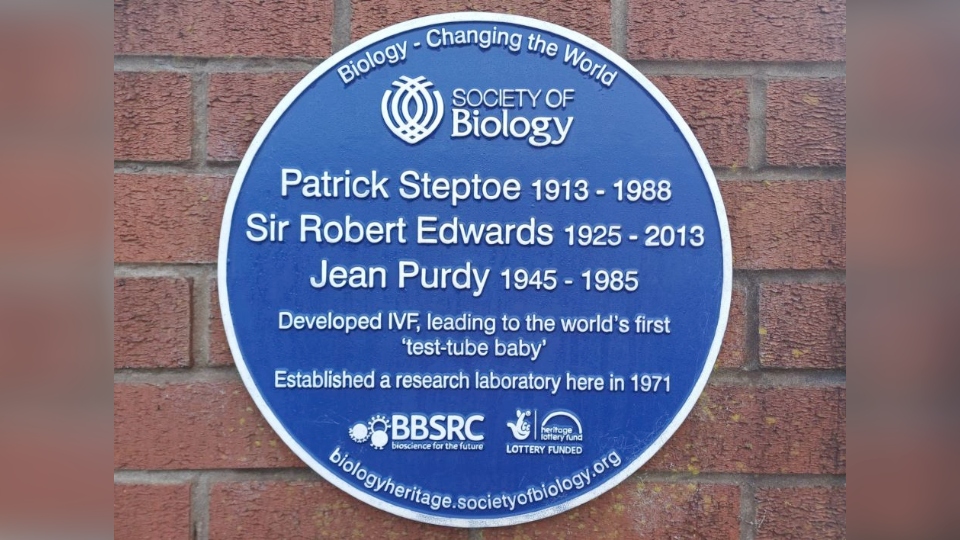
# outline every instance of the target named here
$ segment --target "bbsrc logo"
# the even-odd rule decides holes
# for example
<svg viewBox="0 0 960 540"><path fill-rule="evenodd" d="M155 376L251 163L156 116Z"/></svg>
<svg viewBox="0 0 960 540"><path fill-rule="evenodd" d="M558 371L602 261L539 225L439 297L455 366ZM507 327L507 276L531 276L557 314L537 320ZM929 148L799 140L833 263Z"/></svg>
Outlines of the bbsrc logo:
<svg viewBox="0 0 960 540"><path fill-rule="evenodd" d="M389 89L384 93L381 103L381 111L384 122L394 135L411 145L417 144L434 132L442 120L444 109L442 96L438 90L429 91L433 84L423 76L414 78L402 76L391 85L397 87L396 91Z"/></svg>
<svg viewBox="0 0 960 540"><path fill-rule="evenodd" d="M411 414L395 413L388 417L382 414L376 414L367 421L356 422L347 431L353 441L362 444L368 442L374 449L383 450L389 443L392 450L482 450L485 436L478 431L478 424L484 422L484 414L467 415L440 413L429 415L415 413Z"/></svg>

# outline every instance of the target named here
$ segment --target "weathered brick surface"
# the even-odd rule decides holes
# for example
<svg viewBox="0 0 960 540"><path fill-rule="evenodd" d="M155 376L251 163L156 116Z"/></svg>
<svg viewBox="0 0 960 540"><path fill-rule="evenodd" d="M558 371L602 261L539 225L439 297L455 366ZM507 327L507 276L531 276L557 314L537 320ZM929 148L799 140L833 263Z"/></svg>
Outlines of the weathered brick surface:
<svg viewBox="0 0 960 540"><path fill-rule="evenodd" d="M188 280L180 278L119 278L114 280L114 368L169 368L188 367L191 362L191 329L190 325L191 303L191 286Z"/></svg>
<svg viewBox="0 0 960 540"><path fill-rule="evenodd" d="M778 181L770 182L727 181L719 183L729 221L732 240L734 267L738 269L845 269L846 234L845 205L845 183L841 181Z"/></svg>
<svg viewBox="0 0 960 540"><path fill-rule="evenodd" d="M745 290L740 286L734 283L731 299L731 304L727 327L721 349L716 362L716 367L723 368L734 368L743 366L745 358L744 350L745 344L746 318L746 305Z"/></svg>
<svg viewBox="0 0 960 540"><path fill-rule="evenodd" d="M798 487L796 488L760 488L756 494L758 526L755 536L756 540L777 539L797 540L815 538L825 540L842 539L846 538L846 487Z"/></svg>
<svg viewBox="0 0 960 540"><path fill-rule="evenodd" d="M220 227L230 182L230 178L195 176L167 176L116 174L114 180L114 261L119 262L215 262L217 255Z"/></svg>
<svg viewBox="0 0 960 540"><path fill-rule="evenodd" d="M159 162L179 162L191 159L192 114L191 81L189 75L174 73L114 73L114 159Z"/></svg>
<svg viewBox="0 0 960 540"><path fill-rule="evenodd" d="M724 386L708 387L686 421L662 449L642 470L698 473L702 472L816 474L843 474L845 470L845 388L757 388Z"/></svg>
<svg viewBox="0 0 960 540"><path fill-rule="evenodd" d="M271 112L287 92L307 74L303 72L281 72L279 73L220 73L210 75L208 91L208 122L207 153L210 160L223 162L240 161L256 133Z"/></svg>
<svg viewBox="0 0 960 540"><path fill-rule="evenodd" d="M666 96L677 109L688 124L702 147L711 165L715 167L743 167L747 163L749 147L747 127L748 121L748 97L745 79L700 79L688 77L656 77L651 80Z"/></svg>
<svg viewBox="0 0 960 540"><path fill-rule="evenodd" d="M301 0L281 2L224 2L217 0L125 0L114 2L114 53L140 55L283 57L319 58L330 54L334 2L330 0L316 1Z"/></svg>
<svg viewBox="0 0 960 540"><path fill-rule="evenodd" d="M298 481L282 482L272 481L234 482L213 484L210 497L210 540L283 538L287 539L356 538L468 539L468 530L427 525L387 514L354 498L319 478L312 482Z"/></svg>
<svg viewBox="0 0 960 540"><path fill-rule="evenodd" d="M827 80L795 80L771 81L767 88L767 109L766 150L768 164L787 166L844 166L846 161L846 79L831 79Z"/></svg>
<svg viewBox="0 0 960 540"><path fill-rule="evenodd" d="M304 465L286 446L262 417L246 390L240 382L212 382L162 385L142 384L117 384L114 388L114 465L116 469L188 469L295 467Z"/></svg>
<svg viewBox="0 0 960 540"><path fill-rule="evenodd" d="M607 46L611 45L611 11L609 1L599 0L578 1L574 0L561 0L557 2L544 2L540 0L441 0L437 1L415 0L352 0L352 36L355 40L396 23L419 17L442 13L469 11L481 11L526 16L561 25L586 35Z"/></svg>
<svg viewBox="0 0 960 540"><path fill-rule="evenodd" d="M845 365L846 328L845 324L846 304L846 290L844 284L767 283L762 285L760 301L760 361L763 366L785 368L839 368Z"/></svg>
<svg viewBox="0 0 960 540"><path fill-rule="evenodd" d="M190 507L190 486L186 484L160 485L138 485L114 484L114 539L119 540L187 540L191 538Z"/></svg>
<svg viewBox="0 0 960 540"><path fill-rule="evenodd" d="M484 530L484 540L545 539L567 539L588 538L598 540L632 538L677 538L731 540L739 538L739 487L730 485L716 485L689 483L673 484L646 482L629 479L602 496L570 511L547 519L517 526Z"/></svg>
<svg viewBox="0 0 960 540"><path fill-rule="evenodd" d="M826 0L787 2L779 0L678 0L654 2L630 1L627 46L630 59L806 61L824 60L835 61L845 59L846 13L844 0Z"/></svg>
<svg viewBox="0 0 960 540"><path fill-rule="evenodd" d="M209 361L211 365L220 366L233 365L233 359L226 336L221 312L217 282L216 277L210 281L210 302L209 341Z"/></svg>

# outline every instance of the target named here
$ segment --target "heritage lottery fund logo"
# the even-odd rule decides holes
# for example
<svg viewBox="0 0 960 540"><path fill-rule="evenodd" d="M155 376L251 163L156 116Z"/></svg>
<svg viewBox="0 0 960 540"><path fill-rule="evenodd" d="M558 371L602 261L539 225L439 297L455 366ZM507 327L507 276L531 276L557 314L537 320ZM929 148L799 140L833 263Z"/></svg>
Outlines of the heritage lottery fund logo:
<svg viewBox="0 0 960 540"><path fill-rule="evenodd" d="M583 453L583 428L580 418L571 411L560 409L549 412L539 420L539 410L518 408L516 412L516 418L506 423L515 441L506 443L506 454L532 454L536 455L551 454L565 455L569 454L578 455Z"/></svg>
<svg viewBox="0 0 960 540"><path fill-rule="evenodd" d="M526 112L537 109L563 113L575 99L575 90L571 88L456 88L451 91L451 139L500 139L524 141L535 147L558 146L566 141L575 120L574 116L561 114L533 116ZM425 76L410 77L405 75L399 77L384 93L381 100L381 114L386 127L398 138L411 145L416 145L434 133L440 125L445 113L444 100L441 94Z"/></svg>

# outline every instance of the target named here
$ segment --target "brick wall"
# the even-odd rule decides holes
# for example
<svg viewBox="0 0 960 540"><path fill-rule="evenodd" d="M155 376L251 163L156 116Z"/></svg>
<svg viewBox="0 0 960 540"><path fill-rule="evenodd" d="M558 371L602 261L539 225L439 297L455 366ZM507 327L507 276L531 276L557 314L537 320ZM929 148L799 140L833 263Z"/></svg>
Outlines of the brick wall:
<svg viewBox="0 0 960 540"><path fill-rule="evenodd" d="M845 389L846 135L845 58L846 10L844 0L615 0L611 1L379 0L224 2L213 0L114 0L114 98L115 402L114 425L115 531L118 538L312 538L316 537L505 538L845 538ZM217 302L215 276L219 226L229 184L251 137L278 100L302 75L338 48L390 24L422 15L459 10L498 11L541 18L587 34L629 59L670 98L696 133L718 177L730 220L735 266L732 315L716 372L688 421L652 461L614 490L572 511L543 521L514 527L468 531L427 526L378 511L328 485L286 449L259 414L240 381L225 343Z"/></svg>

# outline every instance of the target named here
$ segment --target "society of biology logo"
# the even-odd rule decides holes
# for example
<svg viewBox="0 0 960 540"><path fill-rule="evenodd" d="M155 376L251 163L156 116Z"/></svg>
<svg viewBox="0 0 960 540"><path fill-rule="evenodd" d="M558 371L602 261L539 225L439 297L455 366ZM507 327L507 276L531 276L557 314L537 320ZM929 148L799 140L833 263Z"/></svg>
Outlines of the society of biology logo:
<svg viewBox="0 0 960 540"><path fill-rule="evenodd" d="M411 145L416 144L433 133L441 122L444 110L443 100L439 90L430 90L434 85L423 76L415 77L402 76L391 84L397 90L389 89L384 93L381 103L381 114L386 125L394 135Z"/></svg>

